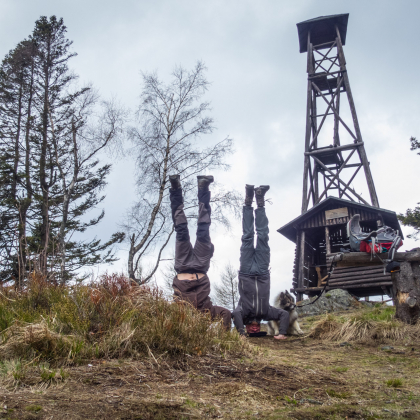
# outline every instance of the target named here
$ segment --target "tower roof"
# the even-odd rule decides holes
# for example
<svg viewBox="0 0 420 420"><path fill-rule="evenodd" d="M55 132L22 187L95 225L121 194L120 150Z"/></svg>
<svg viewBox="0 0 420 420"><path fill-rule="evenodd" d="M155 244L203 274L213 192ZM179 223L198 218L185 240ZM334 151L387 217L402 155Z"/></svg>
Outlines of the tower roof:
<svg viewBox="0 0 420 420"><path fill-rule="evenodd" d="M299 39L300 53L307 52L307 48L308 32L311 31L311 43L314 45L322 44L334 41L336 37L335 25L337 25L340 33L342 44L345 45L348 20L349 14L342 14L326 16L321 16L316 18L301 22L297 24L298 34Z"/></svg>

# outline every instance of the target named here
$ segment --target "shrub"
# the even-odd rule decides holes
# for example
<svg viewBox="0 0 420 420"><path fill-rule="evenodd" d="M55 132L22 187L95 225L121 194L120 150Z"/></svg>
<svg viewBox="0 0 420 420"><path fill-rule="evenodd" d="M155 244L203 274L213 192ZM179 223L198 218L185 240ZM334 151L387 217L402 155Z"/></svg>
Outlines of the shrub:
<svg viewBox="0 0 420 420"><path fill-rule="evenodd" d="M157 354L167 353L171 355L184 354L194 354L199 355L211 352L241 351L243 344L236 332L228 332L223 329L221 323L212 323L209 315L201 313L186 303L171 302L165 299L160 291L153 288L132 286L127 278L116 274L105 275L100 278L98 283L67 287L47 283L41 276L33 275L24 290L17 292L13 290L1 289L0 300L0 331L2 335L0 343L0 359L9 359L19 357L27 359L36 357L40 360L48 360L54 363L79 362L87 359L106 357L135 357L147 354L153 357Z"/></svg>

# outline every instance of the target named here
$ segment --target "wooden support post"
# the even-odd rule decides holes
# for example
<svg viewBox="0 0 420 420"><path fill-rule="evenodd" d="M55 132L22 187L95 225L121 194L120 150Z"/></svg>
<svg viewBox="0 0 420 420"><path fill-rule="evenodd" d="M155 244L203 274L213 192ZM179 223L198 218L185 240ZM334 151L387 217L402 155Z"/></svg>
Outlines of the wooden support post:
<svg viewBox="0 0 420 420"><path fill-rule="evenodd" d="M319 194L318 175L317 166L316 162L314 162L314 166L312 178L311 183L312 181L313 189L313 205L316 205L315 204L318 199ZM316 114L317 116L317 110L315 93L312 89L312 128L313 126L312 133L312 138L315 138L314 137L317 132L317 127L318 127ZM313 147L317 149L317 143L316 141Z"/></svg>
<svg viewBox="0 0 420 420"><path fill-rule="evenodd" d="M299 251L298 268L298 288L303 288L304 286L304 271L305 249L305 231L301 231L300 236L300 247ZM298 293L297 299L298 301L302 300L303 295L302 293Z"/></svg>
<svg viewBox="0 0 420 420"><path fill-rule="evenodd" d="M308 84L307 89L307 103L306 122L305 145L305 152L308 152L310 143L312 127L312 83L309 77L314 71L314 67L313 50L312 45L310 41L310 30L308 33L307 46L308 44L307 61ZM310 160L309 156L305 156L304 165L303 182L302 201L302 205L301 212L304 213L308 210L308 186L310 166Z"/></svg>
<svg viewBox="0 0 420 420"><path fill-rule="evenodd" d="M408 324L415 324L418 322L420 315L420 270L419 261L409 262L411 261L401 262L400 271L394 272L391 275L393 283L393 296L396 309L396 318Z"/></svg>
<svg viewBox="0 0 420 420"><path fill-rule="evenodd" d="M339 131L339 121L335 114L334 115L334 145L336 146L340 146ZM339 113L340 111L340 88L339 86L336 98L336 103L335 107L337 112Z"/></svg>
<svg viewBox="0 0 420 420"><path fill-rule="evenodd" d="M343 70L344 84L346 90L353 121L356 133L357 142L361 142L363 141L360 128L357 117L356 110L351 90L347 71L346 70L346 64L341 39L340 33L336 25L337 39L337 47L339 54L340 69ZM373 207L379 207L379 203L370 168L369 164L365 150L362 145L358 150L359 155L364 168L366 178L369 190L371 200Z"/></svg>
<svg viewBox="0 0 420 420"><path fill-rule="evenodd" d="M325 226L325 234L326 248L326 252L327 254L331 254L331 249L330 238L329 227L327 226Z"/></svg>

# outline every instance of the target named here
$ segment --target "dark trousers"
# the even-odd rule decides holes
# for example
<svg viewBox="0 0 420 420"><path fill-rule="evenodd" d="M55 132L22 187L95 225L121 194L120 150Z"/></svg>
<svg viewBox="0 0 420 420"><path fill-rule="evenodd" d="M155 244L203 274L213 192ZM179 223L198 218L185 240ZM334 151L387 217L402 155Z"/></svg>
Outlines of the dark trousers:
<svg viewBox="0 0 420 420"><path fill-rule="evenodd" d="M269 271L270 258L269 237L268 219L266 215L264 207L257 208L255 211L255 228L257 235L257 240L255 248L254 245L254 238L255 234L254 227L254 212L253 207L244 205L242 223L243 227L242 244L240 250L240 273L252 275L263 275Z"/></svg>
<svg viewBox="0 0 420 420"><path fill-rule="evenodd" d="M212 321L213 320L218 318L222 318L223 325L226 330L230 330L231 328L231 324L232 314L230 310L219 306L212 306L210 309L210 313Z"/></svg>
<svg viewBox="0 0 420 420"><path fill-rule="evenodd" d="M210 202L211 192L199 190L198 194L199 204L199 212L198 216L196 241L194 246L191 244L187 220L183 208L183 204L182 189L175 190L170 190L170 197L173 223L174 223L176 234L175 257L175 263L174 267L177 273L186 272L188 271L193 272L207 273L214 251L214 247L210 240L209 230L211 222L211 213Z"/></svg>
<svg viewBox="0 0 420 420"><path fill-rule="evenodd" d="M278 324L279 330L279 334L284 335L286 335L288 327L289 327L289 321L290 315L288 314L290 313L285 310L278 308L277 308L270 306L267 315L265 319L266 321L270 321L272 320L277 322Z"/></svg>
<svg viewBox="0 0 420 420"><path fill-rule="evenodd" d="M221 318L226 329L230 329L231 325L231 313L228 309L218 306L214 306L212 303L209 295L211 290L210 281L207 275L204 276L196 280L179 280L177 276L173 280L174 297L190 303L195 308L202 312L209 312L212 320L219 318Z"/></svg>
<svg viewBox="0 0 420 420"><path fill-rule="evenodd" d="M290 316L288 312L282 309L269 306L268 310L266 314L262 319L266 321L277 321L279 329L279 334L286 335L289 324L289 320ZM241 335L246 333L245 330L245 325L253 321L260 321L260 319L248 318L243 316L243 311L240 305L232 312L234 324L237 329Z"/></svg>

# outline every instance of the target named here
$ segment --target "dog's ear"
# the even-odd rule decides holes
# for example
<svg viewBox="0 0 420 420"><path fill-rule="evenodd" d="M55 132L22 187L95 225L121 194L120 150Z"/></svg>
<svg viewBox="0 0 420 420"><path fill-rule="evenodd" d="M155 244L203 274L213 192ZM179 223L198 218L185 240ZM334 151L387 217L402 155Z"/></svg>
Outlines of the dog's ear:
<svg viewBox="0 0 420 420"><path fill-rule="evenodd" d="M285 295L284 297L284 292L281 292L280 295L280 299L284 299Z"/></svg>

